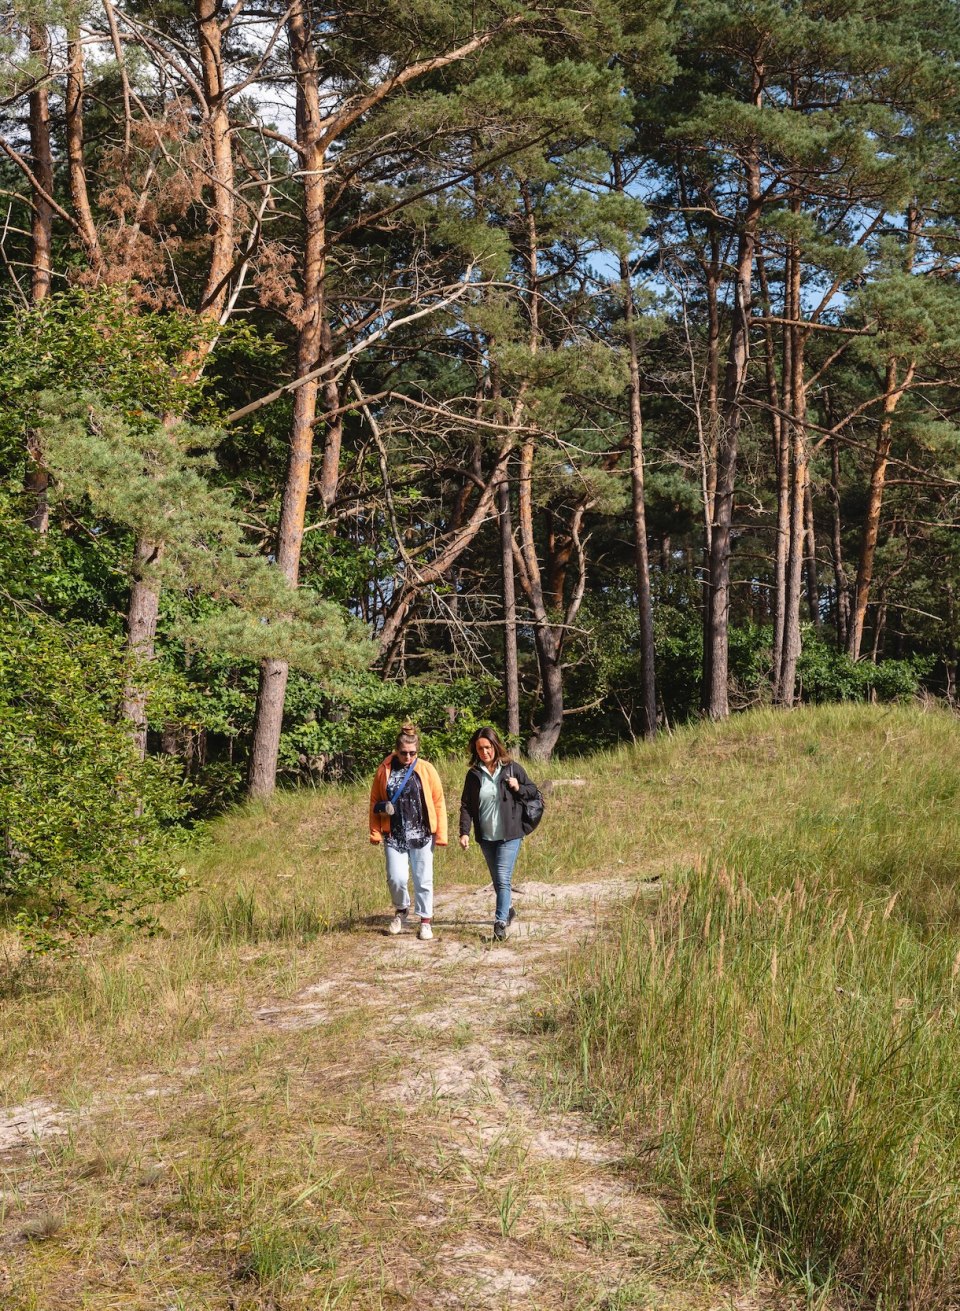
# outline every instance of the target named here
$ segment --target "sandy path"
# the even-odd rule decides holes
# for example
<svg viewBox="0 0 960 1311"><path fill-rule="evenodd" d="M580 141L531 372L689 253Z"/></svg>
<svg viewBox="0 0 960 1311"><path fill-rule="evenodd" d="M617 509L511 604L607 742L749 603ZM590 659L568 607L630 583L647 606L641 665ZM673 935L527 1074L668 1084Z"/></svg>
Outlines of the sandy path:
<svg viewBox="0 0 960 1311"><path fill-rule="evenodd" d="M514 900L519 913L505 945L491 942L491 889L446 888L436 902L433 942L416 940L416 921L397 939L385 935L386 915L355 932L352 964L346 977L315 980L287 1003L263 1006L257 1015L260 1023L294 1031L325 1024L343 1005L374 1006L367 1051L374 1062L396 1050L398 1031L406 1036L403 1071L393 1069L378 1085L378 1095L402 1116L405 1134L419 1141L423 1171L429 1182L411 1224L449 1230L451 1214L463 1223L456 1241L442 1241L428 1261L395 1253L393 1292L417 1307L603 1308L770 1308L786 1305L774 1293L745 1292L691 1276L692 1245L669 1226L656 1202L630 1182L629 1146L597 1131L585 1114L550 1108L538 1080L535 998L570 947L601 930L619 901L633 895L657 895L659 885L611 877L570 884L519 883Z"/></svg>

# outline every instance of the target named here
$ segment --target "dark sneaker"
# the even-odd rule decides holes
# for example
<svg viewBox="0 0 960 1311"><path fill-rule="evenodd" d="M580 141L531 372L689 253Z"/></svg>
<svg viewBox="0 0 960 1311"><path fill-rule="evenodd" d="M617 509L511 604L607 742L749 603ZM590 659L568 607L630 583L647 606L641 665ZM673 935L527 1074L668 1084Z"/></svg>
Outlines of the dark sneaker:
<svg viewBox="0 0 960 1311"><path fill-rule="evenodd" d="M495 921L493 929L493 937L495 941L505 941L507 936L507 924L502 921Z"/></svg>
<svg viewBox="0 0 960 1311"><path fill-rule="evenodd" d="M511 905L508 913L507 924L508 925L512 924L516 918L517 913L515 907Z"/></svg>

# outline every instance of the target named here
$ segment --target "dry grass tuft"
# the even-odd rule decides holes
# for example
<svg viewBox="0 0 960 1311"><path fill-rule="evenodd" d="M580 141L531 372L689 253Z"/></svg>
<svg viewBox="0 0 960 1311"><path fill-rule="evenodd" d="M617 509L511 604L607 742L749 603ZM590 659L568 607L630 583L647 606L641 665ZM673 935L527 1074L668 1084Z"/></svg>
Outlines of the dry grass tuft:
<svg viewBox="0 0 960 1311"><path fill-rule="evenodd" d="M64 1221L63 1216L51 1211L45 1211L26 1220L22 1225L20 1230L22 1237L32 1242L41 1242L55 1237L63 1231Z"/></svg>

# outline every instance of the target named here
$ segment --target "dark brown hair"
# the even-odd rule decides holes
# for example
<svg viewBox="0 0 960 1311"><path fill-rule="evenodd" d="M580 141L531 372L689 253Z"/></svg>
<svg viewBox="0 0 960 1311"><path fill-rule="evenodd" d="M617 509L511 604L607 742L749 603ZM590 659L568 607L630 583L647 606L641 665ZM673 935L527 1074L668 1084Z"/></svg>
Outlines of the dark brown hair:
<svg viewBox="0 0 960 1311"><path fill-rule="evenodd" d="M474 765L479 765L480 761L477 751L477 744L479 740L486 739L494 748L496 755L496 759L499 764L504 764L510 761L509 755L495 728L491 726L483 726L475 731L470 739L469 746L471 760Z"/></svg>

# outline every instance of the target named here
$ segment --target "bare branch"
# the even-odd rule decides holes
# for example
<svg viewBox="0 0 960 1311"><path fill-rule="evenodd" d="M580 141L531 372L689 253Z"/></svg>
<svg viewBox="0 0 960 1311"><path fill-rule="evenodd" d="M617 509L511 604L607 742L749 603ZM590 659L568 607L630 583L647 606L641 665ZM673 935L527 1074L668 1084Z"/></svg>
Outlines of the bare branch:
<svg viewBox="0 0 960 1311"><path fill-rule="evenodd" d="M467 270L464 280L440 300L399 319L391 321L336 358L276 389L272 392L227 415L223 422L228 425L238 421L318 378L340 371L339 377L346 365L375 342L400 327L441 310L458 300L474 285L469 279L472 266Z"/></svg>

